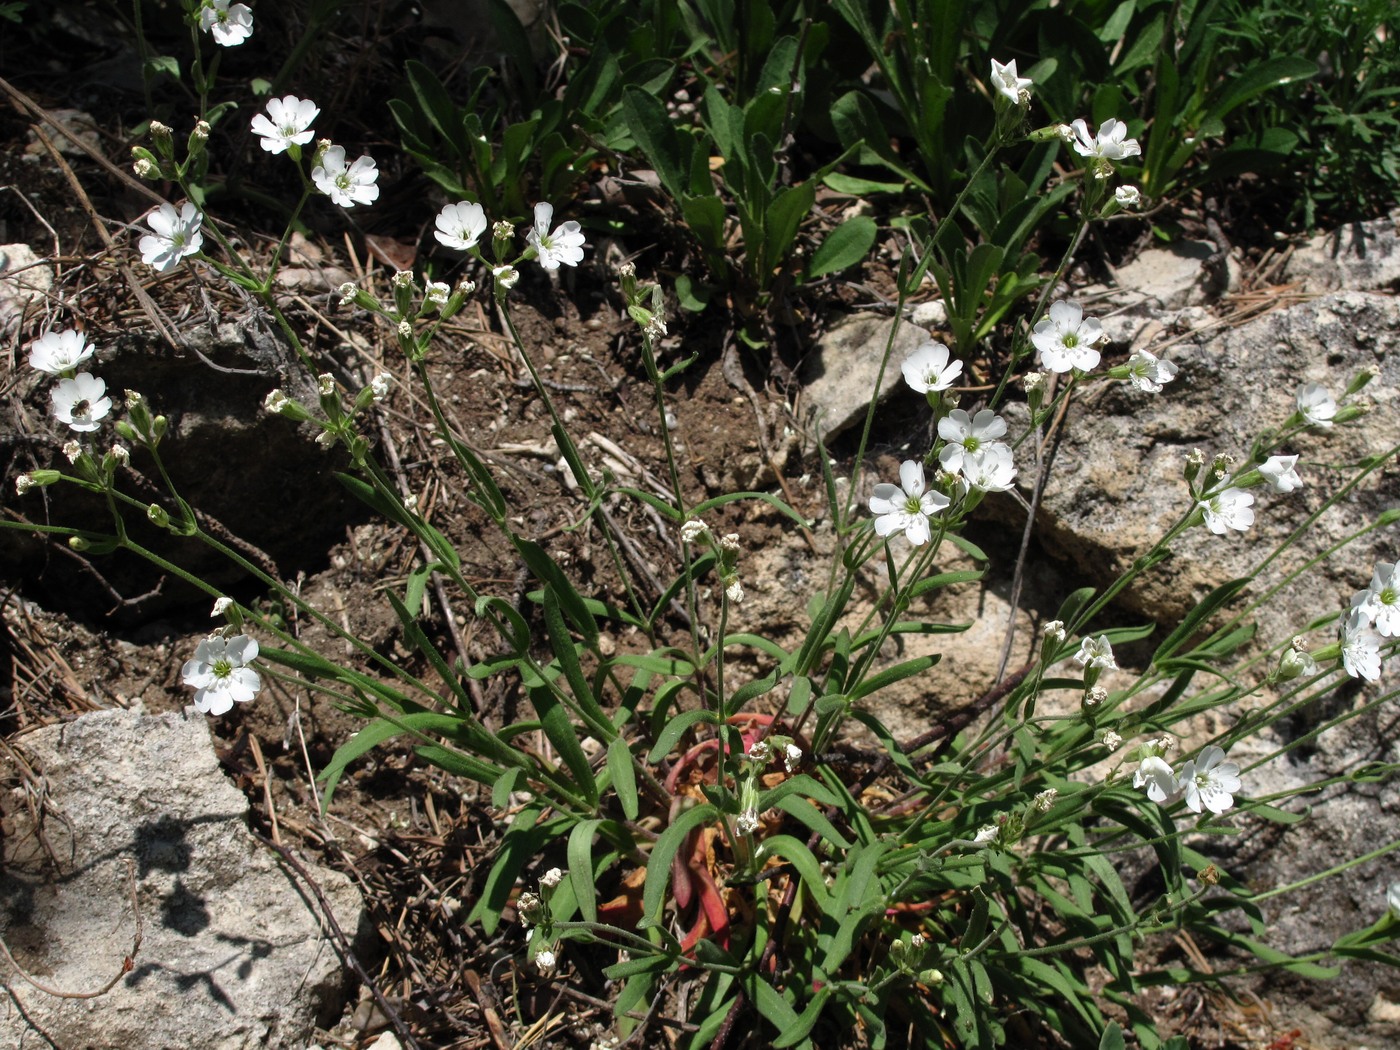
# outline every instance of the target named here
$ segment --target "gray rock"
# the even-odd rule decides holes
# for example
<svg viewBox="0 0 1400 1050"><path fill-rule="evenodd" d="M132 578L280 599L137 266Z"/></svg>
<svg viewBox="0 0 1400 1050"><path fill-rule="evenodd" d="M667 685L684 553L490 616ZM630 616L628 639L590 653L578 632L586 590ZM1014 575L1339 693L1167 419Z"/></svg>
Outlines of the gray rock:
<svg viewBox="0 0 1400 1050"><path fill-rule="evenodd" d="M1285 279L1301 283L1304 291L1320 293L1344 289L1360 291L1400 291L1400 210L1387 218L1352 224L1332 232L1316 235L1294 251L1285 270Z"/></svg>
<svg viewBox="0 0 1400 1050"><path fill-rule="evenodd" d="M26 310L43 299L51 291L54 281L53 269L29 246L22 243L0 245L0 333L6 333L21 320Z"/></svg>
<svg viewBox="0 0 1400 1050"><path fill-rule="evenodd" d="M43 820L36 827L21 788L7 799L5 869L1 881L3 936L17 960L38 981L64 991L94 991L116 975L133 939L132 877L145 935L131 971L106 995L88 1000L51 998L9 973L9 993L21 1006L0 1020L0 1047L47 1046L38 1031L59 1047L196 1048L304 1047L315 1025L333 1023L342 1008L347 977L310 892L246 829L247 801L219 769L204 718L192 712L151 717L112 709L25 735L18 745L44 786ZM308 863L342 930L354 937L362 914L359 893L345 876Z"/></svg>
<svg viewBox="0 0 1400 1050"><path fill-rule="evenodd" d="M876 387L881 363L895 321L873 316L859 316L834 328L819 341L803 366L801 377L807 419L815 436L826 443L863 419ZM900 367L904 358L930 337L926 331L908 323L901 323L895 335L894 344L880 386L878 397L881 401L903 383Z"/></svg>
<svg viewBox="0 0 1400 1050"><path fill-rule="evenodd" d="M1110 342L1135 348L1163 325L1180 323L1180 314L1216 300L1220 290L1215 284L1219 275L1208 262L1216 255L1216 245L1203 241L1181 241L1167 247L1148 249L1117 271L1117 285L1087 287L1080 295L1085 302L1085 313L1101 320Z"/></svg>

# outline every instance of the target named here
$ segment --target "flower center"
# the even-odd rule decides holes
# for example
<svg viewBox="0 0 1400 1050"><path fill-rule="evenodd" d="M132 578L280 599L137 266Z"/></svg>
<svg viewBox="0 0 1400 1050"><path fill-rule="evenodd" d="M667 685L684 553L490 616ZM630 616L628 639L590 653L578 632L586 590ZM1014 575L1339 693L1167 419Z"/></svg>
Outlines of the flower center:
<svg viewBox="0 0 1400 1050"><path fill-rule="evenodd" d="M91 410L91 406L89 401L85 399L81 399L74 403L72 410L72 414L75 418L88 416Z"/></svg>
<svg viewBox="0 0 1400 1050"><path fill-rule="evenodd" d="M213 667L213 672L216 677L220 679L227 679L231 674L234 667L228 659L224 658L216 661Z"/></svg>
<svg viewBox="0 0 1400 1050"><path fill-rule="evenodd" d="M967 453L974 453L978 451L981 445L980 439L975 436L970 435L963 440L963 445Z"/></svg>
<svg viewBox="0 0 1400 1050"><path fill-rule="evenodd" d="M919 497L907 496L905 503L905 509L907 513L914 514L922 513L922 505Z"/></svg>
<svg viewBox="0 0 1400 1050"><path fill-rule="evenodd" d="M352 183L347 171L337 176L335 182L338 188L347 190L351 187Z"/></svg>
<svg viewBox="0 0 1400 1050"><path fill-rule="evenodd" d="M1062 338L1062 345L1067 348L1073 348L1077 346L1079 341L1076 333L1065 333Z"/></svg>

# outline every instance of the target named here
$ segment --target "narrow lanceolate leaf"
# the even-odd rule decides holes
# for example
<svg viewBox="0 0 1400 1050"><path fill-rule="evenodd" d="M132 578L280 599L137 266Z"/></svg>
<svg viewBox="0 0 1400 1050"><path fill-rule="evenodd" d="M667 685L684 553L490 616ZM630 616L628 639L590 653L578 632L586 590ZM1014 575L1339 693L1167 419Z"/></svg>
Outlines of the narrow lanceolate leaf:
<svg viewBox="0 0 1400 1050"><path fill-rule="evenodd" d="M719 818L720 812L714 804L705 803L686 811L662 833L653 847L648 864L643 896L643 919L639 925L643 927L654 926L660 924L671 872L671 863L691 831Z"/></svg>

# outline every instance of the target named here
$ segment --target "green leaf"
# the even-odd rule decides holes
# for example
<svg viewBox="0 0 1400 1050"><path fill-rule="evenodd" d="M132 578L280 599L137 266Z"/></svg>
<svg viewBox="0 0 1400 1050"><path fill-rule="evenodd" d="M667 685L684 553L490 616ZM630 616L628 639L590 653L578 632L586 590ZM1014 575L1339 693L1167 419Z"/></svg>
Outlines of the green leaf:
<svg viewBox="0 0 1400 1050"><path fill-rule="evenodd" d="M544 590L544 608L546 627L552 649L563 670L575 700L587 715L596 720L607 721L607 714L594 696L591 687L583 673L574 641L565 623L561 603L553 584L547 584Z"/></svg>
<svg viewBox="0 0 1400 1050"><path fill-rule="evenodd" d="M653 167L669 195L678 201L683 197L687 188L688 165L681 151L675 126L664 105L657 96L630 85L623 93L623 112L629 129L640 150Z"/></svg>
<svg viewBox="0 0 1400 1050"><path fill-rule="evenodd" d="M903 182L884 182L861 178L833 172L824 177L823 183L836 192L858 197L863 197L878 193L902 193L908 185Z"/></svg>
<svg viewBox="0 0 1400 1050"><path fill-rule="evenodd" d="M620 735L609 744L607 758L607 769L624 814L628 820L636 820L639 812L638 797L631 751L626 741Z"/></svg>
<svg viewBox="0 0 1400 1050"><path fill-rule="evenodd" d="M750 994L759 1013L781 1033L788 1032L798 1024L798 1016L792 1007L780 993L759 974L752 974L748 981Z"/></svg>
<svg viewBox="0 0 1400 1050"><path fill-rule="evenodd" d="M1230 581L1215 588L1183 618L1181 622L1159 646L1153 657L1153 662L1170 657L1178 651L1216 611L1233 599L1237 593L1251 582L1250 576Z"/></svg>
<svg viewBox="0 0 1400 1050"><path fill-rule="evenodd" d="M506 810L511 796L524 773L518 766L507 770L492 784L491 801L493 807L500 810Z"/></svg>
<svg viewBox="0 0 1400 1050"><path fill-rule="evenodd" d="M808 796L828 806L839 805L839 800L824 786L805 773L789 777L777 786L761 793L756 807L760 812L776 806L785 798L795 795Z"/></svg>
<svg viewBox="0 0 1400 1050"><path fill-rule="evenodd" d="M853 703L888 686L923 672L937 664L941 659L941 654L931 654L898 664L866 679L849 692L849 701Z"/></svg>
<svg viewBox="0 0 1400 1050"><path fill-rule="evenodd" d="M1207 115L1203 120L1220 119L1239 106L1274 88L1317 76L1318 65L1310 59L1294 56L1285 56L1266 60L1238 75L1225 78L1223 89L1218 97L1207 106Z"/></svg>
<svg viewBox="0 0 1400 1050"><path fill-rule="evenodd" d="M596 882L593 867L592 839L602 821L595 818L581 821L570 831L566 851L570 879L579 909L585 921L597 922Z"/></svg>
<svg viewBox="0 0 1400 1050"><path fill-rule="evenodd" d="M154 55L147 58L143 65L143 72L147 78L153 78L160 75L166 75L176 80L180 78L179 63L175 57L167 55Z"/></svg>
<svg viewBox="0 0 1400 1050"><path fill-rule="evenodd" d="M801 222L809 213L815 202L815 180L810 180L801 185L783 190L778 193L764 215L764 242L762 246L762 253L768 272L780 265L790 252Z"/></svg>
<svg viewBox="0 0 1400 1050"><path fill-rule="evenodd" d="M878 226L869 216L856 215L831 231L813 254L807 270L808 279L814 279L832 273L844 270L862 261L870 251L878 234Z"/></svg>
<svg viewBox="0 0 1400 1050"><path fill-rule="evenodd" d="M575 819L570 816L561 816L542 823L536 823L544 807L537 803L526 807L517 814L502 837L499 853L486 878L481 896L465 920L468 924L480 921L486 936L494 935L511 892L524 866L551 840L559 836Z"/></svg>
<svg viewBox="0 0 1400 1050"><path fill-rule="evenodd" d="M590 804L596 804L598 797L598 789L589 761L580 744L577 730L570 717L568 711L548 687L540 686L527 690L544 732L570 771L574 780Z"/></svg>
<svg viewBox="0 0 1400 1050"><path fill-rule="evenodd" d="M1122 1031L1117 1022L1110 1022L1103 1032L1098 1046L1100 1050L1126 1050L1126 1045Z"/></svg>
<svg viewBox="0 0 1400 1050"><path fill-rule="evenodd" d="M802 884L811 895L821 911L825 911L826 903L829 899L829 892L819 863L815 856L801 840L791 835L779 834L765 838L760 845L760 858L781 857L790 863L802 880ZM766 872L764 877L771 876Z"/></svg>
<svg viewBox="0 0 1400 1050"><path fill-rule="evenodd" d="M837 849L849 849L852 844L809 800L799 795L790 795L780 799L777 804L778 808L803 824Z"/></svg>
<svg viewBox="0 0 1400 1050"><path fill-rule="evenodd" d="M718 724L719 718L715 713L709 710L700 709L679 713L670 720L658 736L654 745L648 755L648 761L654 764L662 760L674 747L684 733L693 726L701 723Z"/></svg>
<svg viewBox="0 0 1400 1050"><path fill-rule="evenodd" d="M659 837L652 849L648 863L643 895L643 918L639 924L641 928L660 925L662 918L662 912L671 875L671 863L690 832L719 818L720 812L714 804L704 803L683 812Z"/></svg>

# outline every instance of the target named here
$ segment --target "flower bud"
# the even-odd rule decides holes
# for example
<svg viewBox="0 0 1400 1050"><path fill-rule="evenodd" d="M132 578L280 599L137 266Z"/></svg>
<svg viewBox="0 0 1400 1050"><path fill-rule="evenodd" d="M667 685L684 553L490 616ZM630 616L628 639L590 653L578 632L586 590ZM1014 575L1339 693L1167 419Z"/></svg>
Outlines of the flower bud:
<svg viewBox="0 0 1400 1050"><path fill-rule="evenodd" d="M1318 666L1314 658L1304 647L1302 637L1295 637L1281 658L1277 672L1278 681L1287 681L1304 676L1311 676L1318 673Z"/></svg>
<svg viewBox="0 0 1400 1050"><path fill-rule="evenodd" d="M493 253L495 258L499 260L504 259L508 256L512 247L515 232L513 226L510 222L502 220L496 222L492 227L493 241Z"/></svg>
<svg viewBox="0 0 1400 1050"><path fill-rule="evenodd" d="M159 121L152 120L149 125L149 131L157 152L160 157L168 160L173 158L173 133L171 128Z"/></svg>
<svg viewBox="0 0 1400 1050"><path fill-rule="evenodd" d="M158 527L163 528L168 528L170 524L169 514L157 504L153 503L147 507L147 516L150 521Z"/></svg>
<svg viewBox="0 0 1400 1050"><path fill-rule="evenodd" d="M205 120L198 120L195 125L187 141L187 154L191 159L204 153L210 132L210 126Z"/></svg>
<svg viewBox="0 0 1400 1050"><path fill-rule="evenodd" d="M1040 657L1042 662L1048 664L1053 662L1060 648L1065 642L1067 634L1064 622L1057 619L1049 622L1043 627Z"/></svg>
<svg viewBox="0 0 1400 1050"><path fill-rule="evenodd" d="M1192 450L1186 457L1183 472L1186 480L1190 483L1194 482L1204 464L1204 455L1199 448Z"/></svg>

